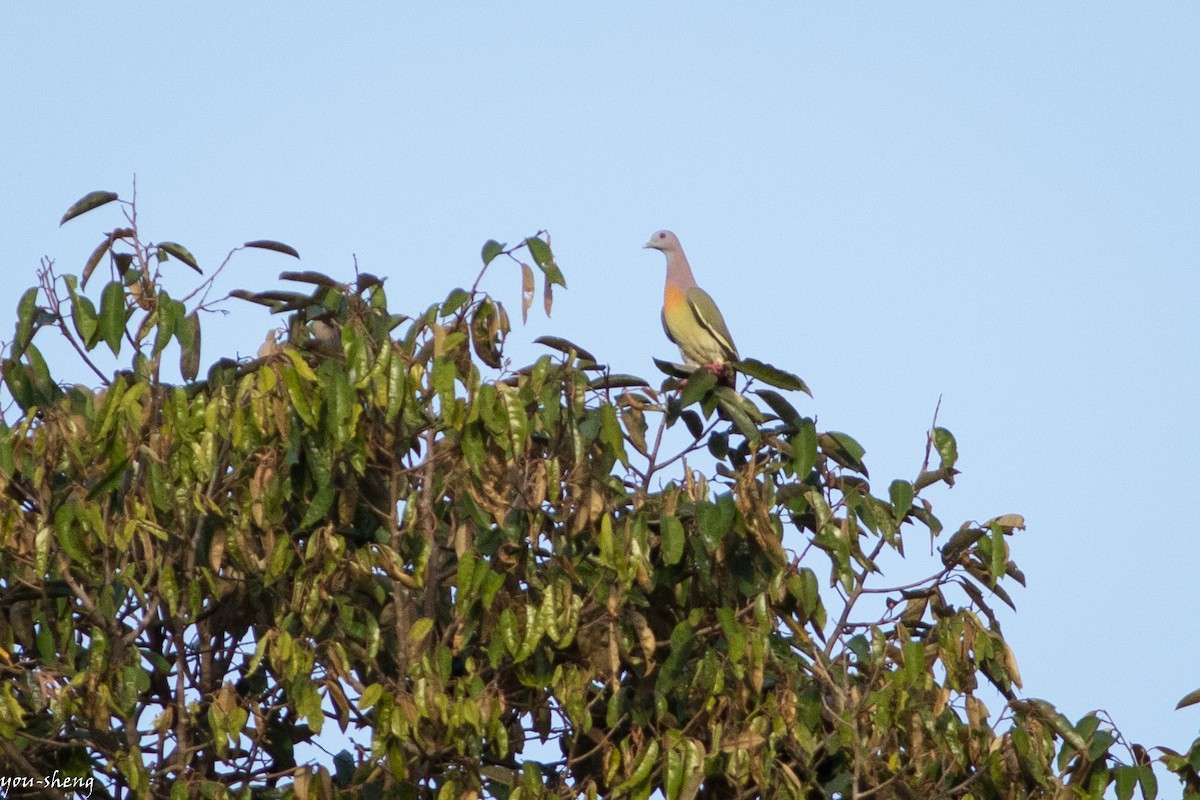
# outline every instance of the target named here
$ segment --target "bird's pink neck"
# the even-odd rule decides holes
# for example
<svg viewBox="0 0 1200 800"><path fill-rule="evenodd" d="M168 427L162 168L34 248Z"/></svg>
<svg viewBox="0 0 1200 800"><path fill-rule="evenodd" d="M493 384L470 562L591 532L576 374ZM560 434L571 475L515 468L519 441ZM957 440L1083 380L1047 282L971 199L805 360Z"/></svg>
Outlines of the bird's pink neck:
<svg viewBox="0 0 1200 800"><path fill-rule="evenodd" d="M672 285L685 290L697 285L686 257L683 251L668 254L667 263L667 274L666 281L668 286Z"/></svg>

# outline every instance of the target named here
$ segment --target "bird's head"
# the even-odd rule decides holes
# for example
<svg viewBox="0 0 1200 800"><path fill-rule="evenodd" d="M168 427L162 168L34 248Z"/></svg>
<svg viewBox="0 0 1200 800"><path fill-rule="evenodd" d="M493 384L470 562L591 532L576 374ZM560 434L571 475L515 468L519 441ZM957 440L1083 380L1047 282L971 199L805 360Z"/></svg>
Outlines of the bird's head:
<svg viewBox="0 0 1200 800"><path fill-rule="evenodd" d="M675 234L670 231L665 230L661 230L654 233L649 240L644 246L644 248L654 249L666 252L680 249L680 244L678 239Z"/></svg>

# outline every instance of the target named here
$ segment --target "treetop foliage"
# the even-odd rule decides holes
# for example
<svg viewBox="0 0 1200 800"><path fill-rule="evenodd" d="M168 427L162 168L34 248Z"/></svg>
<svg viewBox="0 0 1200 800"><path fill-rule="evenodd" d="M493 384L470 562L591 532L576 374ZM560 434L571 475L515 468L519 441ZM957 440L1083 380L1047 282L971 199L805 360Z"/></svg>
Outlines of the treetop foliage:
<svg viewBox="0 0 1200 800"><path fill-rule="evenodd" d="M511 325L503 304L472 286L408 316L390 310L383 280L363 273L346 283L313 271L283 273L288 289L241 290L210 300L214 277L180 244L145 239L133 204L97 191L70 207L63 223L116 202L124 214L76 274L59 274L49 260L19 303L15 336L0 367L10 400L0 428L0 770L36 782L54 774L96 777L95 796L184 798L601 797L1007 798L1156 795L1149 757L1094 712L1072 723L1045 701L1021 697L1017 663L991 607L1024 580L1009 551L1023 518L1007 513L945 531L925 493L956 476L957 442L946 428L932 428L920 470L874 491L859 443L845 433L818 430L786 394L808 389L797 376L751 359L738 364L743 392L663 362L660 384L612 372L580 345L548 336L535 363L513 369L503 350ZM268 306L287 320L252 359L218 359L200 376L201 329L214 310L243 300ZM491 240L481 250L484 270L519 265L523 316L533 304L537 266L548 314L554 285L567 285L543 232L510 247ZM925 579L889 586L878 565L887 552L902 556L912 538L939 543L940 558ZM66 342L99 385L62 384L37 346L49 337ZM1198 749L1162 757L1195 790ZM164 353L176 342L181 383L164 380ZM299 258L287 244L259 239L244 245ZM686 444L671 451L665 431L683 426ZM688 466L701 450L715 467L709 475ZM38 782L39 793L62 797L69 791Z"/></svg>

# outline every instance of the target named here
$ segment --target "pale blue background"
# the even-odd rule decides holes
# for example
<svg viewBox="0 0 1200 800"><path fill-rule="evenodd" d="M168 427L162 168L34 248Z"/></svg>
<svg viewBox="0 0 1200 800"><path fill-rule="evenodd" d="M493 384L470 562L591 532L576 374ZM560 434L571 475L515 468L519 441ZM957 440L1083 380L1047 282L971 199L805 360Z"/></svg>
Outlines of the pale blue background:
<svg viewBox="0 0 1200 800"><path fill-rule="evenodd" d="M618 371L656 376L650 357L675 357L659 326L663 257L638 248L657 227L678 232L701 282L719 302L742 353L801 373L815 392L800 408L863 442L877 487L916 473L936 400L962 451L959 486L929 494L947 527L1008 512L1025 513L1030 529L1011 543L1031 585L1015 594L1020 614L1002 616L1030 695L1052 699L1071 719L1103 707L1132 741L1185 748L1197 734L1200 707L1174 712L1176 700L1200 685L1197 627L1198 309L1200 298L1200 6L1187 3L1040 3L768 5L734 11L717 4L612 5L601 14L527 2L486 9L399 11L386 4L111 3L84 7L5 3L0 18L0 334L10 339L14 305L44 254L72 272L119 217L114 205L57 228L65 207L93 188L129 193L136 172L144 235L183 243L211 270L235 244L267 236L299 248L303 267L349 277L355 254L362 269L386 276L393 308L416 311L475 278L480 244L549 229L571 290L558 293L552 321L537 315L510 337L516 363L533 358L532 338L551 332L581 342ZM272 320L242 311L205 327L205 363L234 351L253 355ZM219 286L266 289L297 262L269 252L237 256ZM518 316L519 275L500 262L483 284ZM193 275L176 264L176 287L193 287ZM910 556L928 548L916 535Z"/></svg>

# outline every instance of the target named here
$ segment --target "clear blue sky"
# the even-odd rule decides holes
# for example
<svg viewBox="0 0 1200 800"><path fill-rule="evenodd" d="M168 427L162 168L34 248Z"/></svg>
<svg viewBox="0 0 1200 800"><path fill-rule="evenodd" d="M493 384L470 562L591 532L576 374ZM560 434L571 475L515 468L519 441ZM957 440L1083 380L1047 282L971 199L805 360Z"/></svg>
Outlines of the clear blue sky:
<svg viewBox="0 0 1200 800"><path fill-rule="evenodd" d="M600 14L535 2L466 10L399 11L390 4L145 4L3 4L0 31L0 338L11 338L13 307L44 254L73 272L117 219L115 206L56 227L64 208L91 189L128 192L137 173L142 229L150 239L182 241L209 268L247 238L278 238L301 250L304 267L348 277L354 264L386 277L394 308L416 311L475 278L480 244L549 229L571 290L559 293L551 321L538 317L510 336L518 364L538 351L528 343L546 332L577 340L619 371L654 376L651 358L675 356L659 327L663 257L638 248L659 227L678 232L700 281L719 302L742 353L801 373L816 395L801 408L863 442L876 482L915 475L936 401L962 452L959 486L930 495L946 527L1007 512L1024 513L1030 529L1011 543L1030 584L1003 622L1031 695L1051 699L1071 718L1104 707L1133 741L1186 748L1200 728L1200 707L1174 712L1175 701L1200 685L1198 541L1190 516L1200 505L1200 323L1200 6L1193 3L763 4L751 10L708 4L615 5ZM256 350L270 322L247 312L205 329L205 360ZM221 288L272 289L289 259L259 251L241 255L225 273ZM484 284L517 315L520 276L499 269Z"/></svg>

